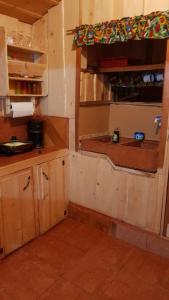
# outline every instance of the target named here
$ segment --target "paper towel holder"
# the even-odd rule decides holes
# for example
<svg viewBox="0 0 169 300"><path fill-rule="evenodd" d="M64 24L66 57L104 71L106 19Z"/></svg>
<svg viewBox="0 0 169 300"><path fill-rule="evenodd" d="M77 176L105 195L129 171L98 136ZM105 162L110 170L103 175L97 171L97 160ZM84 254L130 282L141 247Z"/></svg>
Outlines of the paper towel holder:
<svg viewBox="0 0 169 300"><path fill-rule="evenodd" d="M11 110L12 108L11 104L10 97L6 97L6 99L4 101L4 117L13 118L13 111ZM34 111L35 113L36 103L35 97L31 97L30 100L33 104Z"/></svg>

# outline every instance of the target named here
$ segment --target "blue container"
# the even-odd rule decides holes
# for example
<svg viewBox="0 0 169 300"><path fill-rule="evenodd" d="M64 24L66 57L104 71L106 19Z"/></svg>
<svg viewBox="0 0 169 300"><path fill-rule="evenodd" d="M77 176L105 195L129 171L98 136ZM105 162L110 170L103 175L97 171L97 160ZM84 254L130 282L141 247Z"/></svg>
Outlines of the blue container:
<svg viewBox="0 0 169 300"><path fill-rule="evenodd" d="M138 141L143 141L145 138L145 133L143 132L135 132L134 135L134 139Z"/></svg>

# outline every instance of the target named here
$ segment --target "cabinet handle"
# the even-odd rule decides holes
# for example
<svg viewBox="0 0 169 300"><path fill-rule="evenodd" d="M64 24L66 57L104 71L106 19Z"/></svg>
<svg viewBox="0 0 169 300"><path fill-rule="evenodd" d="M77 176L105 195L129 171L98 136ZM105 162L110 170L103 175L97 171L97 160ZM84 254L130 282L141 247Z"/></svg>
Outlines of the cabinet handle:
<svg viewBox="0 0 169 300"><path fill-rule="evenodd" d="M24 192L29 186L31 178L32 177L28 176L27 182L23 189Z"/></svg>
<svg viewBox="0 0 169 300"><path fill-rule="evenodd" d="M48 181L49 179L48 175L43 171L42 172L42 173L46 180Z"/></svg>

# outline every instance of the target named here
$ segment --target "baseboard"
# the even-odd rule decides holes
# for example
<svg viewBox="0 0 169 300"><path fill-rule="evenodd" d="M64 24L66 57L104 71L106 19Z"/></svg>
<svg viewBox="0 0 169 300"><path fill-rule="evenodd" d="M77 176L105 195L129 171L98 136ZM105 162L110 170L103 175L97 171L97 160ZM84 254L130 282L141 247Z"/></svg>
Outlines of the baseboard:
<svg viewBox="0 0 169 300"><path fill-rule="evenodd" d="M169 240L163 238L158 235L141 229L118 220L102 214L92 210L70 202L68 210L68 215L69 217L78 221L89 225L93 227L103 231L112 236L119 239L126 241L131 244L145 250L164 257L169 257Z"/></svg>

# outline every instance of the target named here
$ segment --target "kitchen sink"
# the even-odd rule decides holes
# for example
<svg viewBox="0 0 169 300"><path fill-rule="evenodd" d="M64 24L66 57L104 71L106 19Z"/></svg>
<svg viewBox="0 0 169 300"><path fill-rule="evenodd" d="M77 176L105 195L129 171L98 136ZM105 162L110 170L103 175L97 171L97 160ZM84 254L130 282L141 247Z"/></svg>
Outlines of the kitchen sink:
<svg viewBox="0 0 169 300"><path fill-rule="evenodd" d="M154 141L144 140L146 141L134 141L126 142L122 144L123 146L136 147L146 149L157 149L157 148L159 144L158 142Z"/></svg>

